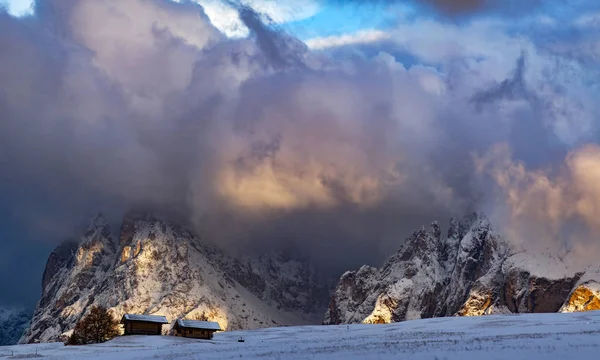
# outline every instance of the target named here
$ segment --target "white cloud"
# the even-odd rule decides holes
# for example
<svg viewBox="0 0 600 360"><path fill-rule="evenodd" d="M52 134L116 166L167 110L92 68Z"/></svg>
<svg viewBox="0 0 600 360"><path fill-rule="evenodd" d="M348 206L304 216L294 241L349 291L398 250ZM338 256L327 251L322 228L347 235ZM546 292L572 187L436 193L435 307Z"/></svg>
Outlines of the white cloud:
<svg viewBox="0 0 600 360"><path fill-rule="evenodd" d="M297 209L301 217L314 208L325 209L314 216L328 216L323 234L342 245L376 238L397 240L397 221L409 214L428 220L467 209L479 189L472 189L473 175L468 155L501 141L515 147L515 159L545 160L551 149L544 141L552 128L566 143L592 131L598 113L589 73L567 58L560 63L526 39L508 34L506 24L489 21L460 26L420 19L403 23L394 31L366 30L354 34L308 41L313 49L387 39L424 64L441 64L434 69L416 65L407 70L394 56L382 53L374 59L328 58L327 52L305 54L324 64L317 72L305 70L274 72L260 62L260 47L250 40L223 41L224 36L213 28L195 6L155 1L90 0L83 2L44 0L68 8L70 30L54 34L34 34L8 20L5 55L0 57L0 92L9 96L0 109L0 151L0 160L15 179L39 179L43 190L61 195L52 184L66 184L70 199L85 198L92 192L103 198L135 202L152 201L185 204L191 207L197 220L210 213L215 226L205 228L207 238L222 239L223 222L243 240L263 223L245 223L247 216L273 216L274 222ZM492 88L513 75L516 61L524 49L527 54L523 83L541 100L532 111L524 98L520 107L511 106L500 91L493 92L488 109L476 111L469 100L474 93ZM562 210L554 181L535 192L518 193L517 209L537 209L548 204L551 211ZM598 173L588 171L598 163L596 151L571 163L578 188L598 183ZM231 34L244 28L235 28L237 13L213 0L214 12L206 5L208 15ZM583 215L598 213L598 190L578 192L585 195L577 210ZM280 231L273 225L265 238L280 239L297 232L294 225ZM371 222L385 212L393 215L393 222L380 228ZM516 185L534 183L538 177L519 176L516 168ZM304 218L288 218L290 224L315 224ZM71 200L61 199L60 208L82 206ZM364 217L345 212L375 208ZM298 15L281 10L277 22ZM354 228L377 229L377 238ZM312 234L298 233L297 238L322 240ZM90 51L63 45L75 41ZM351 224L352 230L339 232L340 224ZM41 23L47 31L64 27ZM218 213L232 211L232 220ZM47 56L47 49L59 49ZM368 243L369 250L380 245Z"/></svg>
<svg viewBox="0 0 600 360"><path fill-rule="evenodd" d="M495 219L501 219L505 233L511 241L526 249L539 252L549 249L556 254L568 255L565 261L574 265L578 264L587 265L596 260L600 247L596 236L600 230L600 222L597 215L600 210L600 148L593 143L572 151L568 154L561 165L553 169L530 170L523 162L512 160L510 148L504 144L493 147L485 156L476 159L478 170L489 173L498 186L499 195L491 213ZM545 239L540 242L533 239Z"/></svg>
<svg viewBox="0 0 600 360"><path fill-rule="evenodd" d="M305 42L308 47L316 50L349 45L372 43L388 39L390 38L390 34L384 31L372 29L368 29L366 30L362 30L352 34L346 34L337 36L321 37L310 39Z"/></svg>
<svg viewBox="0 0 600 360"><path fill-rule="evenodd" d="M110 1L94 1L80 1L72 10L71 27L77 32L79 42L94 52L93 64L100 69L112 80L119 84L130 97L132 109L146 113L157 113L162 107L164 98L171 93L181 91L189 86L199 51L225 37L210 25L207 19L201 19L198 5L188 4L187 8L166 2L150 6L144 0L132 0L119 2L114 4ZM137 14L128 18L127 14Z"/></svg>
<svg viewBox="0 0 600 360"><path fill-rule="evenodd" d="M242 22L236 9L220 0L199 0L196 1L202 5L206 14L209 18L214 26L227 36L230 37L243 37L247 36L249 32L246 26Z"/></svg>
<svg viewBox="0 0 600 360"><path fill-rule="evenodd" d="M320 8L319 4L314 0L296 0L292 1L286 0L241 0L240 2L251 7L257 12L267 14L272 21L281 24L308 18L319 12Z"/></svg>
<svg viewBox="0 0 600 360"><path fill-rule="evenodd" d="M594 12L596 13L591 13L583 15L577 18L574 22L575 25L579 27L593 27L595 28L600 27L600 12Z"/></svg>
<svg viewBox="0 0 600 360"><path fill-rule="evenodd" d="M584 140L588 137L592 128L596 108L594 99L597 94L589 92L588 84L591 73L584 77L585 72L577 62L549 54L540 49L533 39L510 33L511 25L499 20L481 20L459 25L438 22L428 19L417 19L409 22L401 22L394 29L386 31L371 29L343 35L309 39L306 43L312 50L325 49L354 44L376 43L383 41L392 42L401 50L428 64L461 69L461 81L469 86L462 88L470 92L462 95L469 97L475 92L493 87L513 75L516 62L523 52L526 54L526 64L523 76L527 87L544 105L544 125L553 131L562 142L572 145ZM600 42L594 40L584 47L581 43L576 43L570 51L574 54L593 53Z"/></svg>
<svg viewBox="0 0 600 360"><path fill-rule="evenodd" d="M249 6L259 13L266 15L270 21L279 24L300 20L313 16L319 11L319 4L314 0L300 0L292 2L279 0L238 0L237 3ZM220 0L195 0L204 7L205 12L210 19L213 25L229 37L246 37L250 32L241 20L235 7Z"/></svg>

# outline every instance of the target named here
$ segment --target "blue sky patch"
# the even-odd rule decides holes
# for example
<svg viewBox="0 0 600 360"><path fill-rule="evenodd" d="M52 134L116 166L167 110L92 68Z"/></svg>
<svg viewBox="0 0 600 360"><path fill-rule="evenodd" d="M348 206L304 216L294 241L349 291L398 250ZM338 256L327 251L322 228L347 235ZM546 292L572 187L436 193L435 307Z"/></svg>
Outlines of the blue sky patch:
<svg viewBox="0 0 600 360"><path fill-rule="evenodd" d="M9 14L16 17L20 17L29 15L33 14L33 8L35 0L0 0L0 6L5 7Z"/></svg>

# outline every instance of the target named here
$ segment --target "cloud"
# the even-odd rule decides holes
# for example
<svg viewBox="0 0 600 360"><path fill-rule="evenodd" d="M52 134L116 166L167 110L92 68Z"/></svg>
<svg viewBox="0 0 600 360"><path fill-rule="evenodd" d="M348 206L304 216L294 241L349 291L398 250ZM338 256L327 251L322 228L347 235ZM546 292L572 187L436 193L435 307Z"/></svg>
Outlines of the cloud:
<svg viewBox="0 0 600 360"><path fill-rule="evenodd" d="M49 0L36 3L36 17L17 19L0 12L0 156L3 204L40 241L57 242L75 233L80 223L100 209L116 215L134 206L179 210L206 240L242 253L293 248L334 273L367 262L375 265L403 242L404 236L425 223L478 209L515 208L534 211L538 193L546 204L564 203L563 177L538 176L539 169L562 163L568 150L596 141L597 93L591 73L575 59L539 45L535 39L513 35L504 22L482 18L462 24L441 23L418 17L386 32L393 47L376 49L373 56L343 51L344 45L358 43L352 37L323 39L309 44L324 51L314 51L273 23L266 23L258 10L240 6L240 19L249 30L248 38L228 38L214 26L202 7L196 3L159 0ZM513 160L500 163L509 169L508 181L493 170L491 180L484 176L497 167L473 161L473 154L484 154L496 143L506 143ZM535 185L542 190L519 193L518 199L533 199L525 204L509 203L513 182ZM572 155L566 167L578 175L590 160ZM573 207L581 220L594 211L593 202ZM564 176L582 188L595 181L582 175ZM415 64L404 64L394 51L410 54ZM549 217L560 225L562 207ZM324 45L338 45L338 55L328 52Z"/></svg>
<svg viewBox="0 0 600 360"><path fill-rule="evenodd" d="M582 58L594 61L588 57L595 47L595 38L565 37L560 32L554 37L540 41L533 30L531 38L512 35L515 30L512 24L494 19L478 19L462 24L448 24L424 18L405 22L385 31L385 38L381 41L374 37L368 46L411 56L418 63L439 67L456 74L460 72L461 87L452 91L468 91L463 96L471 96L477 91L498 86L505 82L505 86L510 85L509 79L521 88L513 86L505 90L520 92L512 95L513 100L494 104L494 112L500 106L510 112L514 111L505 107L521 105L538 112L539 120L545 126L552 129L561 142L573 145L590 140L594 127L594 115L598 110L593 99L598 91L590 84L590 79L597 79L598 73L596 68L582 65ZM342 36L330 40L318 39L307 44L344 48L349 45L337 40L347 38ZM518 79L514 77L517 60L523 56L524 71ZM490 97L495 99L500 93ZM528 30L519 28L519 32Z"/></svg>
<svg viewBox="0 0 600 360"><path fill-rule="evenodd" d="M270 20L276 23L280 24L288 22L296 21L308 18L316 14L320 9L319 1L309 0L300 0L292 3L287 1L278 0L274 1L256 0L246 0L240 3L255 10L256 12L267 15Z"/></svg>
<svg viewBox="0 0 600 360"><path fill-rule="evenodd" d="M238 7L248 7L262 15L261 20L271 23L280 24L296 21L308 18L316 14L320 9L318 2L311 0L303 0L291 2L278 0L274 1L256 0L232 1L216 0L195 0L203 7L205 12L210 19L212 24L222 32L229 37L244 37L248 36L250 32L239 15Z"/></svg>
<svg viewBox="0 0 600 360"><path fill-rule="evenodd" d="M512 241L523 249L535 252L544 252L564 258L571 266L581 269L594 263L600 250L597 235L600 231L600 222L597 216L600 204L600 146L589 144L574 150L567 155L564 161L551 168L535 170L529 169L521 162L512 159L510 149L505 145L496 146L484 156L478 159L478 170L489 174L499 187L498 196L499 202L495 202L492 213Z"/></svg>
<svg viewBox="0 0 600 360"><path fill-rule="evenodd" d="M579 16L574 22L575 26L583 28L596 28L600 27L600 12L592 12L594 13L590 13Z"/></svg>
<svg viewBox="0 0 600 360"><path fill-rule="evenodd" d="M281 69L291 67L301 67L305 65L302 58L306 50L305 44L295 38L279 32L275 29L262 22L260 14L253 9L247 6L241 6L238 10L241 18L244 23L250 30L256 43L267 60L270 66L276 69Z"/></svg>
<svg viewBox="0 0 600 360"><path fill-rule="evenodd" d="M422 166L417 162L440 135L429 129L438 95L422 84L442 81L438 73L423 71L409 71L386 55L365 64L353 75L317 56L307 55L304 44L263 24L249 8L242 16L255 35L249 39L226 39L211 25L197 4L134 0L119 2L76 0L44 2L37 7L39 20L27 22L4 16L1 25L12 37L2 37L2 84L2 158L15 188L26 186L44 194L46 209L40 213L31 207L22 213L42 230L50 223L67 230L100 207L123 208L144 202L185 208L201 230L210 233L215 241L238 241L241 234L223 240L218 227L204 227L203 219L221 216L243 222L258 218L280 229L293 222L296 214L316 220L317 215L304 215L313 208L315 214L332 219L331 224L348 221L340 213L349 212L366 226L376 212L383 201L412 203L414 217L430 218L428 212L450 211L452 194L432 166ZM380 250L354 234L340 233L330 243L339 244L344 237L375 254ZM421 189L419 195L400 186L413 183ZM306 241L307 233L300 233L293 241ZM330 226L323 234L336 233ZM282 210L287 214L284 220L279 219ZM40 28L54 29L49 34ZM278 238L273 233L264 238Z"/></svg>
<svg viewBox="0 0 600 360"><path fill-rule="evenodd" d="M312 49L317 50L350 45L370 43L375 42L379 42L390 38L390 36L387 32L373 29L362 30L352 34L313 38L306 41L305 42L308 47Z"/></svg>

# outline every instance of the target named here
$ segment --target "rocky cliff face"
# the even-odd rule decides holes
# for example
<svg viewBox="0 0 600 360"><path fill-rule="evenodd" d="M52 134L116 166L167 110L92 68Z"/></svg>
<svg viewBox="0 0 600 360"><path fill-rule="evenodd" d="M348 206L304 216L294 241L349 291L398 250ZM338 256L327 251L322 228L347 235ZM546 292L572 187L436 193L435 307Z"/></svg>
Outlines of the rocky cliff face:
<svg viewBox="0 0 600 360"><path fill-rule="evenodd" d="M21 342L57 340L61 334L72 329L77 321L95 304L108 306L119 319L124 313L157 314L165 315L171 322L178 317L193 318L202 314L219 323L223 329L245 329L281 325L299 324L317 321L319 312L326 308L329 293L327 283L304 263L280 256L263 256L256 258L234 258L203 242L189 231L163 219L147 215L130 214L124 218L118 237L113 237L107 223L101 216L93 220L79 243L66 243L58 247L50 256L43 278L43 293L28 330L22 337Z"/></svg>
<svg viewBox="0 0 600 360"><path fill-rule="evenodd" d="M600 268L595 268L587 271L580 276L573 289L569 294L568 299L562 306L560 310L562 312L570 312L587 311L600 310Z"/></svg>
<svg viewBox="0 0 600 360"><path fill-rule="evenodd" d="M583 272L570 272L560 260L522 253L514 253L509 246L493 228L484 216L473 214L460 221L451 220L447 236L442 239L439 224L433 223L429 229L423 228L413 234L398 251L380 269L364 266L357 271L347 272L341 278L333 294L323 324L364 323L387 323L414 319L456 315L471 316L500 313L576 311L597 309L600 305L600 272L591 270Z"/></svg>

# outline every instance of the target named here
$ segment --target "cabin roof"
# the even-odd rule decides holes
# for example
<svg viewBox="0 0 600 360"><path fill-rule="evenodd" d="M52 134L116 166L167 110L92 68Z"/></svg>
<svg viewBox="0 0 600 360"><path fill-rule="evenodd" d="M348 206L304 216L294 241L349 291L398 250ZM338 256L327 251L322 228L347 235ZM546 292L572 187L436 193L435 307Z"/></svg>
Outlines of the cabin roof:
<svg viewBox="0 0 600 360"><path fill-rule="evenodd" d="M189 320L177 319L177 325L180 327L186 328L190 328L206 330L212 330L219 331L221 330L219 325L217 322L203 321Z"/></svg>
<svg viewBox="0 0 600 360"><path fill-rule="evenodd" d="M149 315L129 314L124 314L121 322L124 322L125 320L132 321L151 322L155 323L168 324L169 322L166 318L165 316L153 315Z"/></svg>

